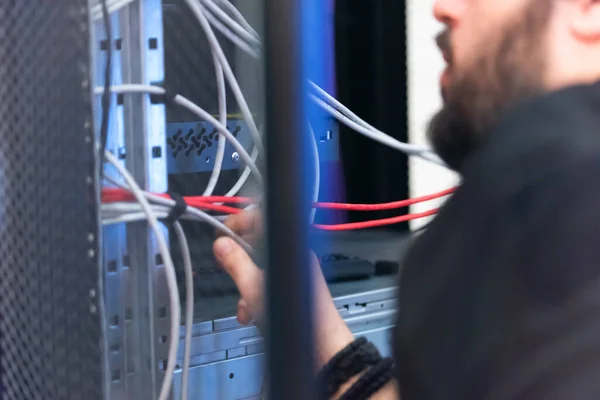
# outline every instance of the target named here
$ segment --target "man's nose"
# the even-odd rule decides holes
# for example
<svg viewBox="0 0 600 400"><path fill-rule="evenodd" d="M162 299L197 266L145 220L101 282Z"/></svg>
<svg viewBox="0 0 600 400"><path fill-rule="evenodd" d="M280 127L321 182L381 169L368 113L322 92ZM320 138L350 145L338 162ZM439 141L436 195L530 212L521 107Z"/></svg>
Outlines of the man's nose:
<svg viewBox="0 0 600 400"><path fill-rule="evenodd" d="M457 25L466 8L467 0L438 0L434 2L433 10L433 14L436 19L440 22L450 27L453 27Z"/></svg>

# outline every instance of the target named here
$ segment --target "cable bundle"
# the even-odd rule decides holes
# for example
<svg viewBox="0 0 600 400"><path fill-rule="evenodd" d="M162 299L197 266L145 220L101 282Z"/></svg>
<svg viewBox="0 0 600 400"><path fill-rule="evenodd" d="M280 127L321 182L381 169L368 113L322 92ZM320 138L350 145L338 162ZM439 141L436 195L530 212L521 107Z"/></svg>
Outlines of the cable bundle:
<svg viewBox="0 0 600 400"><path fill-rule="evenodd" d="M240 49L255 58L260 58L260 38L235 7L227 0L185 0L188 5L206 32L211 47L226 75L236 99L240 104L243 116L249 127L253 136L258 132L241 93L225 57L212 29L211 24ZM314 92L309 96L317 105L346 126L367 137L389 147L440 165L446 166L434 153L430 148L402 142L379 130L362 119L324 90L313 82L309 82L310 87ZM115 11L133 2L133 0L111 0L108 5L110 12ZM91 14L94 19L101 19L101 9L95 5Z"/></svg>
<svg viewBox="0 0 600 400"><path fill-rule="evenodd" d="M229 230L225 231L222 224L216 218L202 211L209 211L218 212L220 216L240 213L244 209L221 204L226 203L237 205L256 205L259 200L246 197L204 196L188 196L182 198L188 210L183 214L183 218L208 222L223 233L229 234ZM102 200L104 204L102 208L103 216L107 218L104 222L108 224L127 222L144 218L138 205L130 204L134 199L131 193L125 190L116 188L107 188L102 190ZM449 189L432 194L411 199L393 202L376 204L357 204L322 202L313 203L313 209L368 211L377 211L398 209L440 198L452 194L455 189ZM433 209L421 213L404 215L396 217L368 221L356 223L328 225L314 224L314 228L324 230L334 231L362 229L399 223L436 214L438 209ZM175 205L169 194L144 194L156 203L155 211L162 216L169 214L169 208ZM199 218L199 213L203 214Z"/></svg>

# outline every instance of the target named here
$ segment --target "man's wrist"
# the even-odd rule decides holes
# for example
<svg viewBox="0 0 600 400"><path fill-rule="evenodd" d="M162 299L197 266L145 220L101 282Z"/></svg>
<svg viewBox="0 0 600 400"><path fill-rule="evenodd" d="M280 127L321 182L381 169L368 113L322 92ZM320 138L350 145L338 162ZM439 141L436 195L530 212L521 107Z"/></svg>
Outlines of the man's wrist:
<svg viewBox="0 0 600 400"><path fill-rule="evenodd" d="M315 362L316 371L318 371L334 357L339 352L354 341L354 336L341 317L337 314L330 319L327 325L319 326L316 327L317 337L315 338L316 348Z"/></svg>

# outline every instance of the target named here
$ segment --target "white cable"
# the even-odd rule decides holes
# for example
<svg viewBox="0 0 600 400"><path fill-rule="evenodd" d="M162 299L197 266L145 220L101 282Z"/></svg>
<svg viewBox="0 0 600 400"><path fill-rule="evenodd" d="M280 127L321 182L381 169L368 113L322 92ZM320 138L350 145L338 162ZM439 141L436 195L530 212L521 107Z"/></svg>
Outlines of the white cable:
<svg viewBox="0 0 600 400"><path fill-rule="evenodd" d="M222 223L206 213L194 207L188 207L186 211L189 214L208 223L219 231L225 234L233 239L249 253L253 253L252 247L229 228ZM167 199L151 193L146 192L145 195L147 199L157 204L166 206L170 208L175 207L175 200Z"/></svg>
<svg viewBox="0 0 600 400"><path fill-rule="evenodd" d="M107 0L107 8L110 14L111 13L115 12L123 8L135 0ZM92 6L90 13L92 21L96 21L102 19L102 6L99 0L98 3Z"/></svg>
<svg viewBox="0 0 600 400"><path fill-rule="evenodd" d="M189 247L185 233L180 223L175 220L173 227L181 248L186 286L185 323L184 353L182 370L181 391L181 400L187 400L188 390L188 381L190 365L191 351L191 345L194 309L194 288L192 264Z"/></svg>
<svg viewBox="0 0 600 400"><path fill-rule="evenodd" d="M426 160L442 166L446 165L433 152L431 148L404 143L388 135L374 127L359 117L348 108L328 93L313 82L309 80L309 84L315 89L317 93L323 97L325 101L319 99L315 96L310 96L313 100L333 116L341 122L360 133L387 146L406 153L410 155L416 155ZM237 33L229 29L222 33L231 40L235 42L234 37ZM242 27L238 24L230 24L228 25L236 31ZM242 45L241 49L253 56L252 51L247 51ZM356 125L365 129L354 129ZM323 103L331 106L329 107L323 107ZM430 153L428 156L423 153ZM206 2L212 0L202 0ZM350 124L345 122L350 120Z"/></svg>
<svg viewBox="0 0 600 400"><path fill-rule="evenodd" d="M212 226L217 230L230 237L240 244L247 252L252 253L253 251L251 246L229 228L216 218L194 207L187 207L184 217L189 217L207 223ZM165 198L155 194L144 191L141 192L149 202L154 203L151 207L155 207L160 206L164 207L168 210L175 206L176 202L174 200ZM115 203L118 205L104 204L102 206L102 210L106 210L109 215L117 213L121 210L126 214L131 213L135 213L140 211L135 204L130 204L126 205L121 203ZM158 208L158 212L163 212L165 209ZM121 185L124 189L129 190L127 187Z"/></svg>
<svg viewBox="0 0 600 400"><path fill-rule="evenodd" d="M238 194L250 176L251 170L247 165L243 172L234 186L230 189L231 190L224 195L227 197L232 197ZM255 147L252 152L251 157L252 161L255 162L258 156L258 151Z"/></svg>
<svg viewBox="0 0 600 400"><path fill-rule="evenodd" d="M218 96L219 122L226 127L227 119L226 90L224 76L222 67L214 51L212 53L214 66L216 75ZM209 181L205 190L202 196L211 196L218 182L222 168L222 165L225 153L226 139L223 135L218 135L217 149L212 172Z"/></svg>
<svg viewBox="0 0 600 400"><path fill-rule="evenodd" d="M227 10L236 15L239 23L235 21L225 13L211 0L199 0L203 3L198 4L205 16L213 26L220 30L224 25L214 16L217 15L228 26L221 32L226 36L237 44L238 40L245 38L252 41L260 46L260 38L256 32L247 22L236 7L226 0L218 0L220 4L227 8ZM326 102L356 123L381 135L389 136L371 125L359 117L348 108L328 93L313 82L309 80L309 84ZM118 7L122 7L130 3L133 0L109 0L109 11L113 11ZM257 58L260 56L251 48L249 53ZM101 8L99 4L94 7L94 11L97 7L97 12L101 14ZM215 43L210 43L212 47ZM245 44L243 41L241 47Z"/></svg>
<svg viewBox="0 0 600 400"><path fill-rule="evenodd" d="M226 98L225 85L223 73L223 69L216 55L215 50L211 48L213 55L213 59L217 73L217 83L219 103L219 111L220 121L224 126L226 123ZM220 176L225 149L225 139L220 134L218 142L217 154L215 159L215 163L212 174L203 196L211 196ZM246 166L242 174L230 191L226 193L225 197L231 197L237 194L246 182L251 172L250 168ZM252 152L251 159L255 163L259 152L254 148ZM237 46L248 46L243 41ZM214 20L210 22L214 25L220 23ZM206 12L207 19L210 15L210 12ZM213 43L208 43L212 45Z"/></svg>
<svg viewBox="0 0 600 400"><path fill-rule="evenodd" d="M124 223L138 222L147 220L147 215L142 212L138 212L132 213L125 214L118 216L105 218L104 216L102 219L102 226L107 226ZM168 215L168 213L155 212L156 218L166 218Z"/></svg>
<svg viewBox="0 0 600 400"><path fill-rule="evenodd" d="M208 21L226 38L236 45L239 49L243 51L252 57L256 59L260 58L260 54L259 50L255 49L250 45L244 41L220 21L204 7L200 5L202 8Z"/></svg>
<svg viewBox="0 0 600 400"><path fill-rule="evenodd" d="M240 48L255 58L259 58L259 53L253 49L246 43L241 40L237 35L215 18L203 7L206 16L215 27L225 36L236 44ZM221 136L219 136L216 158L211 177L204 195L208 195L212 194L220 176L223 157L224 157L225 143L221 141ZM252 163L247 165L235 184L225 195L227 197L235 196L240 191L247 181L252 171L251 165L255 163L258 156L258 149L253 149L251 157ZM236 11L243 20L243 18L237 9L229 2L221 2L228 8ZM121 2L121 8L133 0L116 0L116 2ZM114 1L108 10L117 11ZM219 76L217 76L217 87L220 88ZM222 90L218 89L220 95ZM162 93L154 92L157 95Z"/></svg>
<svg viewBox="0 0 600 400"><path fill-rule="evenodd" d="M120 215L137 212L141 212L140 205L135 203L129 202L113 202L109 203L103 203L101 206L101 212L102 216L109 216ZM168 213L170 210L170 207L154 205L151 204L153 211L157 213Z"/></svg>
<svg viewBox="0 0 600 400"><path fill-rule="evenodd" d="M254 35L235 21L220 8L214 3L210 0L201 0L203 5L213 14L217 17L234 32L237 36L246 41L252 44L260 46L260 39L255 37Z"/></svg>
<svg viewBox="0 0 600 400"><path fill-rule="evenodd" d="M199 9L204 12L204 16L225 36L240 48L255 58L259 58L259 53L253 49L237 35L211 15L212 14L198 2ZM243 187L247 181L252 171L250 166L255 163L259 153L258 149L254 147L251 157L252 163L247 165L235 184L225 195L227 197L235 196ZM213 53L213 57L219 52L223 53L222 49L217 40L210 40L211 34L205 29L205 33L209 40L209 44ZM230 77L235 83L233 86L230 79L230 83L233 91L235 86L239 86L235 77L232 73ZM214 175L214 169L207 189L215 190L211 183ZM252 134L251 125L244 114L244 118ZM246 102L240 90L239 96ZM237 98L237 100L243 112L243 106ZM227 7L230 7L236 10L229 2ZM222 71L224 71L222 63L220 65ZM252 125L254 125L254 121L252 118ZM215 180L214 185L217 185ZM262 182L258 181L259 185ZM240 13L240 17L243 18ZM224 146L223 153L224 155Z"/></svg>
<svg viewBox="0 0 600 400"><path fill-rule="evenodd" d="M213 15L200 3L201 10L204 11L206 17L209 22L226 38L234 44L241 50L250 56L255 59L260 59L260 53L259 49L254 48L246 42L241 38L227 26L220 21Z"/></svg>
<svg viewBox="0 0 600 400"><path fill-rule="evenodd" d="M173 99L174 102L187 109L212 125L218 130L220 134L224 135L247 165L251 169L260 186L263 183L262 176L251 157L237 139L228 131L226 127L204 110L186 98L180 95L176 95ZM162 87L142 84L126 84L122 85L112 85L110 90L114 93L144 93L151 94L162 95L166 92ZM94 93L99 94L103 93L103 88L96 88Z"/></svg>
<svg viewBox="0 0 600 400"><path fill-rule="evenodd" d="M176 362L177 352L179 341L179 331L181 312L175 269L166 241L162 233L156 216L146 198L142 189L138 186L133 177L110 152L105 151L105 157L108 162L111 163L122 176L129 187L132 193L148 218L148 223L155 235L155 239L163 260L169 295L171 324L167 362L162 385L158 400L167 400L171 393L172 380Z"/></svg>
<svg viewBox="0 0 600 400"><path fill-rule="evenodd" d="M320 87L313 82L309 80L308 83L320 96L324 98L325 102L329 104L336 109L353 121L366 128L377 132L380 134L388 136L388 135L380 131L359 117L348 108Z"/></svg>
<svg viewBox="0 0 600 400"><path fill-rule="evenodd" d="M204 10L204 14L219 31L241 49L253 57L259 59L259 53L252 48L227 27L222 24L215 18L211 18L212 16L210 12L204 8L198 3L200 10L196 10L198 19ZM252 164L247 164L235 185L224 195L228 197L236 196L243 187L249 178L251 171L250 165L255 163L259 153L260 152L255 146L251 155ZM239 11L230 3L226 0L219 2L229 9L232 13L237 14L240 19L245 20ZM209 43L214 52L217 46L222 53L221 47L217 40L211 41L209 38ZM258 36L258 34L245 22L249 31L252 32ZM205 29L206 37L210 38L209 32ZM188 0L186 0L191 8L194 9ZM245 114L243 119L248 123ZM242 99L244 95L240 93ZM233 75L233 80L236 79ZM241 103L240 108L242 107Z"/></svg>
<svg viewBox="0 0 600 400"><path fill-rule="evenodd" d="M319 99L315 96L311 96L312 99L329 113L341 122L362 134L385 145L406 153L410 155L419 156L423 159L442 166L446 165L434 153L431 149L427 147L408 144L397 140L372 126L358 116L332 96L316 85L310 82L315 88L321 94L325 97L326 101ZM260 56L243 44L239 48L255 58ZM221 30L223 34L235 43L234 34L231 30L225 31ZM243 184L234 186L235 190L230 191L231 195L235 195L241 188ZM247 179L249 171L245 170L243 174L245 174ZM364 129L355 129L354 126L359 126ZM330 107L322 107L323 102ZM406 146L415 146L412 150ZM350 124L344 123L349 120ZM364 133L368 131L373 133ZM424 155L428 153L431 155Z"/></svg>
<svg viewBox="0 0 600 400"><path fill-rule="evenodd" d="M180 223L176 221L173 226L181 247L182 256L184 268L186 287L186 311L184 325L185 323L184 354L182 372L181 391L182 393L181 400L187 400L187 390L191 352L191 341L193 322L194 300L193 274L189 248L187 240ZM133 212L135 213L125 214L119 217L112 219L103 219L103 225L109 225L115 223L131 222L149 219L144 212ZM153 211L158 218L165 218L169 216L169 211ZM113 203L110 205L118 205L123 208L124 203ZM103 205L103 212L105 207L107 205ZM155 206L154 209L159 208Z"/></svg>
<svg viewBox="0 0 600 400"><path fill-rule="evenodd" d="M206 34L212 51L218 55L221 62L221 67L225 73L229 70L227 77L235 96L243 116L253 137L260 134L255 124L244 97L225 57L222 49L211 28L209 23L204 23L203 17L211 18L211 14L198 0L185 0L194 12ZM224 195L227 197L235 196L242 188L247 181L252 170L251 166L255 164L256 160L261 149L260 146L255 146L252 152L251 159L251 163L246 162L246 166L235 185ZM211 23L226 36L242 49L246 51L254 57L259 59L259 54L251 48L233 32L226 27L222 25L215 19L211 19ZM235 9L231 3L225 6ZM229 19L229 22L235 24L235 21ZM259 185L262 185L262 181L258 180ZM225 58L225 64L221 61ZM211 0L204 0L205 3ZM254 130L257 133L253 134Z"/></svg>
<svg viewBox="0 0 600 400"><path fill-rule="evenodd" d="M242 25L246 30L248 32L257 39L260 40L260 36L248 22L242 14L230 1L226 0L216 0L221 5Z"/></svg>
<svg viewBox="0 0 600 400"><path fill-rule="evenodd" d="M360 133L383 144L404 152L406 152L410 155L417 155L426 160L444 166L446 165L427 147L406 144L397 140L377 129L359 117L348 108L313 82L309 81L309 83L315 90L318 94L324 98L325 102L330 104L332 108L323 107L317 102L323 108L324 108L341 122L353 129L354 124L348 124L343 118L344 115L353 123L366 129L374 133L373 135L364 132L366 130L356 130ZM202 18L211 19L211 23L239 47L257 59L259 56L257 52L247 46L245 42L240 42L239 32L245 31L244 37L254 35L248 27L244 30L244 27L229 18L224 19L229 27L224 27L220 22L213 18L210 12L200 4L195 4L196 10L192 4L195 1L201 0L186 0L198 18L204 29ZM213 41L209 32L205 29L208 38L212 45L216 44L219 48L218 52L220 57L225 57L215 37ZM212 10L219 9L209 0L202 0L204 4ZM220 3L231 9L237 9L229 2L220 0ZM127 4L132 0L115 0L111 5L113 8L115 3ZM240 178L245 176L246 180L249 173L246 169ZM235 188L239 191L242 185L236 184ZM331 113L332 109L336 110L340 113ZM431 155L424 155L418 153L431 153ZM244 114L242 104L239 105L242 110L242 114ZM408 147L403 146L415 146L412 150ZM252 134L252 129L250 125L249 126ZM242 178L237 182L242 182ZM376 139L380 136L381 140ZM315 96L312 100L316 100ZM214 38L214 33L211 33ZM245 120L247 115L244 115ZM244 96L240 93L241 97Z"/></svg>
<svg viewBox="0 0 600 400"><path fill-rule="evenodd" d="M343 104L313 82L309 80L309 84L325 101L327 103L351 120L357 124L367 129L384 138L388 138L394 141L398 144L403 143L379 130L362 119ZM415 151L423 153L430 153L434 155L433 151L429 147L412 145L413 144L406 144L407 146L411 146ZM438 163L442 162L436 155L434 158L429 160ZM311 96L312 99L320 105L318 101L315 101L316 97Z"/></svg>
<svg viewBox="0 0 600 400"><path fill-rule="evenodd" d="M240 191L247 181L251 173L254 172L257 178L257 182L261 184L260 174L256 175L257 169L252 167L255 163L259 153L255 146L250 157L251 163L244 159L244 152L237 151L247 164L234 186L224 195L227 197L235 196ZM230 30L219 22L216 18L212 18L211 22L215 24L215 27L219 28L219 23L222 28L222 33L226 36L231 36L230 39L243 50L245 50L255 58L259 58L259 53L250 48L246 43L242 41ZM215 159L215 165L207 187L207 191L214 183L215 188L221 172L221 168L217 168L219 159L220 148L223 148L221 160L221 166L224 154L225 146L220 140L218 142L217 155ZM153 94L164 94L164 91L159 90L159 87L154 87L157 89L147 92ZM115 0L125 2L123 6L133 0ZM210 13L203 9L209 19ZM217 76L217 86L220 87L219 78ZM145 90L138 90L135 92L145 93ZM115 6L113 3L111 10L115 11ZM252 132L251 128L252 124L248 124L246 119L249 128ZM229 7L235 8L229 3L227 3ZM215 41L208 44L214 45ZM223 96L224 100L227 97ZM214 186L211 190L214 190Z"/></svg>
<svg viewBox="0 0 600 400"><path fill-rule="evenodd" d="M102 226L106 226L124 223L136 222L143 221L147 220L147 216L142 212L134 213L123 214L119 216L107 218L102 218ZM163 219L168 217L168 213L164 213L156 212L157 218ZM224 222L229 216L214 216L215 219L220 222ZM198 221L198 219L192 216L182 216L182 219L189 220Z"/></svg>
<svg viewBox="0 0 600 400"><path fill-rule="evenodd" d="M313 189L312 187L311 199L312 203L316 203L319 199L320 179L320 161L317 142L314 133L312 126L309 124L309 133L311 145L311 150L313 154L314 170ZM316 210L311 203L310 221L311 225L313 223L316 215Z"/></svg>
<svg viewBox="0 0 600 400"><path fill-rule="evenodd" d="M254 142L260 153L264 150L261 137L250 110L242 92L225 55L212 29L210 24L206 18L198 0L185 0L188 5L191 9L204 31L211 46L216 52L234 96L240 108L241 113L247 125Z"/></svg>
<svg viewBox="0 0 600 400"><path fill-rule="evenodd" d="M409 155L413 155L445 167L444 163L427 149L420 146L404 143L386 135L380 135L373 131L353 121L320 99L313 95L310 95L312 100L343 124L363 135L369 138L396 150L403 152Z"/></svg>
<svg viewBox="0 0 600 400"><path fill-rule="evenodd" d="M395 142L398 149L407 146L405 151L406 151L413 155L416 152L431 152L430 148L414 145L406 144L395 139L374 127L359 117L348 108L328 93L313 82L309 80L309 84L318 94L324 98L325 102L330 104L335 109L339 110L340 113L346 116L355 123L371 131L376 134ZM238 35L244 28L233 20L230 19L226 22L230 29L227 35ZM212 0L201 0L206 4L211 3ZM251 35L246 29L245 35ZM383 139L382 143L389 142L385 139ZM213 3L211 7L216 8ZM374 138L371 134L369 138ZM234 9L233 5L229 4Z"/></svg>
<svg viewBox="0 0 600 400"><path fill-rule="evenodd" d="M199 209L189 206L186 210L182 218L189 218L207 223L220 232L230 237L243 247L247 252L252 253L252 247L239 236L219 220ZM103 220L104 225L109 224L120 223L111 218L114 216L128 216L135 213L141 212L136 204L132 203L117 202L115 203L102 204L101 210L104 216L111 217L109 222ZM147 192L142 190L142 194L148 202L155 203L150 206L156 213L167 214L177 204L174 200L165 198L155 194ZM121 186L126 190L131 190L127 187Z"/></svg>

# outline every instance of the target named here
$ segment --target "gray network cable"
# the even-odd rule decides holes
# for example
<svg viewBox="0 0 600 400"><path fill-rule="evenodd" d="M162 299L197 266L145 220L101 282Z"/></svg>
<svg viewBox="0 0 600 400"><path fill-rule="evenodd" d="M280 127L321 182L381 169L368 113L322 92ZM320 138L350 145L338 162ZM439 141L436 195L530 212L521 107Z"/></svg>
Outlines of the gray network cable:
<svg viewBox="0 0 600 400"><path fill-rule="evenodd" d="M106 0L108 12L111 13L118 11L128 5L134 2L134 0ZM96 21L102 19L102 9L101 0L94 0L91 5L90 14L92 21Z"/></svg>
<svg viewBox="0 0 600 400"><path fill-rule="evenodd" d="M221 164L224 151L224 142L219 142L219 146L217 152L217 157L211 178L204 194L207 195L212 194L220 173L220 164L217 172L217 162L220 154L221 156ZM240 191L247 181L251 172L250 168L247 164L234 186L224 195L227 197L235 196ZM229 30L202 4L198 3L199 9L202 11L209 22L222 33L225 33ZM236 46L242 48L257 58L259 57L258 52L250 47L247 43L235 36L233 39ZM219 97L225 98L224 91L224 83L219 82L219 73L222 80L223 68L219 61L219 67L215 67L218 75L217 78ZM215 56L218 50L214 47L221 45L216 41L209 41L213 56L216 60L215 63L220 60ZM251 158L254 164L258 156L258 150L255 145L251 155ZM210 34L205 31L208 38ZM206 0L204 3L210 2L210 0ZM236 10L230 3L227 3Z"/></svg>
<svg viewBox="0 0 600 400"><path fill-rule="evenodd" d="M226 123L226 99L223 67L217 54L217 49L213 47L219 42L209 41L211 48L216 74L219 110L219 120L224 126ZM207 196L213 193L219 179L223 160L226 140L220 135L214 164L210 179L203 194ZM246 182L251 172L251 168L247 165L238 180L231 189L224 195L228 197L236 195L241 189ZM133 2L133 0L107 0L107 5L110 12L118 11ZM203 5L199 5L202 11L210 22L214 26L221 30L226 30L223 24L210 12ZM230 19L230 17L221 10L213 3L208 0L203 3L207 3L208 8L219 14L221 18ZM92 19L96 20L102 17L101 5L99 3L92 6ZM239 19L241 16L235 7L225 0L222 4L226 8ZM235 44L241 47L249 47L246 49L258 58L258 53L250 48L244 41L240 40ZM259 151L255 148L252 153L251 160L255 163ZM258 36L255 31L251 30L254 33L248 34L256 44ZM242 28L238 31L245 31Z"/></svg>
<svg viewBox="0 0 600 400"><path fill-rule="evenodd" d="M220 134L224 135L247 165L251 170L259 184L262 185L262 176L252 158L241 144L227 128L206 111L188 99L180 95L175 95L173 101L177 104L185 108L207 122L214 126ZM126 84L122 85L113 85L110 90L114 93L142 93L160 95L164 95L165 91L162 87L142 84ZM101 94L104 88L95 88L95 94Z"/></svg>
<svg viewBox="0 0 600 400"><path fill-rule="evenodd" d="M237 19L240 24L257 39L260 41L260 35L254 29L247 21L240 11L228 0L217 0L217 4L218 3L228 12L236 19Z"/></svg>
<svg viewBox="0 0 600 400"><path fill-rule="evenodd" d="M367 137L391 148L405 153L409 155L413 155L442 166L446 165L427 149L420 146L408 144L400 141L388 135L380 134L361 125L344 116L327 103L313 95L310 95L311 99L316 102L316 104L347 126L357 132L362 134Z"/></svg>
<svg viewBox="0 0 600 400"><path fill-rule="evenodd" d="M162 219L167 218L171 209L175 206L175 201L152 194L130 185L133 179L123 167L119 165L118 171L123 175L127 183L126 185L118 184L116 185L132 192L139 203L115 203L103 204L101 208L103 226L114 224L133 222L147 220L152 227L151 218ZM193 279L192 266L186 237L180 224L176 221L173 226L181 247L183 257L186 286L186 302L184 352L184 360L182 370L182 400L187 399L187 390L191 352L191 339L193 320ZM182 218L190 219L208 223L217 229L230 236L252 255L252 248L242 239L217 219L203 212L192 207L188 207ZM178 298L177 283L171 282L171 275L167 269L167 280L171 302L173 302L173 283ZM162 256L165 261L165 268L170 268L169 262L173 262L169 252L165 253L159 241L159 248ZM170 362L176 355L176 346L174 352L170 344L166 374L168 374ZM165 375L161 397L166 384L170 388L172 377L172 370L170 375ZM113 165L119 161L111 155L106 158ZM147 202L150 207L151 213L142 205L141 197ZM153 229L156 235L162 232ZM172 318L172 324L179 323ZM107 177L108 181L114 181ZM172 325L171 338L173 332Z"/></svg>
<svg viewBox="0 0 600 400"><path fill-rule="evenodd" d="M224 75L222 67L219 60L214 51L212 51L213 62L215 69L217 84L218 99L219 121L222 125L226 126L227 120L226 91ZM212 195L217 184L222 169L222 165L225 151L226 139L223 135L219 135L217 143L217 150L212 172L208 183L203 195L208 196Z"/></svg>
<svg viewBox="0 0 600 400"><path fill-rule="evenodd" d="M174 230L181 248L186 286L186 309L184 325L185 327L184 350L182 373L181 390L182 394L181 399L183 400L187 399L187 391L191 353L191 340L193 324L194 298L193 276L192 265L188 242L180 223L176 221L173 225ZM141 209L140 205L126 203L126 205L135 207L122 207L125 205L120 205L121 211L120 215L107 218L105 214L106 208L103 204L103 214L102 225L106 225L144 221L148 221L147 213L136 211ZM160 207L154 206L153 210L157 218L167 218L170 210L166 207ZM111 206L117 204L110 204Z"/></svg>
<svg viewBox="0 0 600 400"><path fill-rule="evenodd" d="M259 153L263 151L262 140L259 132L244 96L235 77L220 45L213 32L210 24L206 17L210 13L206 13L199 0L185 0L188 5L192 10L206 35L212 52L218 56L222 68L229 83L231 89L237 102L243 117L247 125L254 140L255 145L252 154L250 163L246 161L246 167L239 179L232 189L225 196L233 196L240 190L245 183L256 160ZM261 181L257 181L261 185Z"/></svg>
<svg viewBox="0 0 600 400"><path fill-rule="evenodd" d="M182 370L181 391L181 400L187 400L188 390L188 384L190 364L191 354L191 343L193 323L194 305L194 288L192 264L189 246L187 240L184 230L179 222L175 221L173 225L174 230L177 237L182 254L186 287L185 326L184 349L184 353Z"/></svg>
<svg viewBox="0 0 600 400"><path fill-rule="evenodd" d="M311 97L317 104L321 108L330 114L339 121L359 133L392 148L423 159L441 166L447 166L434 153L430 148L402 142L392 137L377 129L359 117L348 108L313 82L309 80L309 84L323 100L315 96ZM221 22L229 27L218 26L221 33L235 44L239 43L242 39L235 33L244 28L240 24L230 18ZM250 56L257 57L254 51L248 51L247 46L239 46L241 50L246 51ZM205 4L213 0L203 0ZM243 25L249 25L246 21Z"/></svg>
<svg viewBox="0 0 600 400"><path fill-rule="evenodd" d="M171 321L169 347L167 360L167 364L158 400L167 400L170 395L175 367L177 353L181 312L175 269L168 246L159 225L158 220L143 192L133 177L120 163L114 155L106 150L105 155L106 160L111 164L124 179L143 211L147 217L148 223L155 235L156 242L163 260L169 296L170 315Z"/></svg>
<svg viewBox="0 0 600 400"><path fill-rule="evenodd" d="M213 14L203 5L205 4L200 4L200 8L204 11L207 19L213 27L234 44L240 49L252 57L256 59L260 58L260 49L251 45L246 42L241 38L234 33Z"/></svg>
<svg viewBox="0 0 600 400"><path fill-rule="evenodd" d="M359 126L364 128L356 131L383 144L394 143L391 147L442 166L446 165L434 154L430 148L400 142L369 124L354 113L336 99L314 83L308 82L319 95L323 97L325 105L329 103L330 107L324 107L323 103L317 102L318 105L348 127ZM260 44L259 40L255 42L257 34L250 26L240 13L236 13L237 22L228 16L211 0L185 0L198 17L199 21L207 33L212 46L219 47L218 53L223 53L216 39L213 42L214 33L209 34L204 23L210 18L211 22L226 37L252 56L258 58L258 52L247 45L239 44L244 43L244 38L252 38L253 43ZM112 4L127 4L132 0L113 0ZM222 4L226 4L229 10L235 7L226 0L218 0ZM207 11L208 7L211 11L220 10L215 15ZM238 32L242 31L246 32L241 38ZM237 93L236 98L243 97L242 93ZM222 17L218 23L216 17ZM331 110L339 110L333 114ZM374 134L364 134L370 131Z"/></svg>
<svg viewBox="0 0 600 400"><path fill-rule="evenodd" d="M103 225L108 225L125 222L132 222L131 220L137 218L138 214L143 211L138 204L126 202L127 203L115 203L103 204L101 208ZM253 252L252 247L238 235L216 218L199 209L189 206L183 215L183 219L188 219L206 223L210 225L217 231L230 237L249 253ZM159 218L164 218L162 215L167 215L176 202L174 200L162 197L142 190L141 193L151 205L151 207L156 213L161 215ZM121 186L124 190L131 190L126 186Z"/></svg>
<svg viewBox="0 0 600 400"><path fill-rule="evenodd" d="M207 8L225 24L230 26L230 27L238 37L247 42L256 46L260 46L261 42L260 38L255 36L252 32L250 32L244 27L237 23L211 0L201 0L203 5Z"/></svg>
<svg viewBox="0 0 600 400"><path fill-rule="evenodd" d="M246 123L255 144L261 154L264 150L261 137L248 105L226 57L203 11L199 0L185 0L200 24L205 33L213 51L215 51L218 57L232 92L240 109L242 115Z"/></svg>

